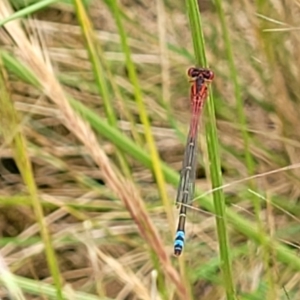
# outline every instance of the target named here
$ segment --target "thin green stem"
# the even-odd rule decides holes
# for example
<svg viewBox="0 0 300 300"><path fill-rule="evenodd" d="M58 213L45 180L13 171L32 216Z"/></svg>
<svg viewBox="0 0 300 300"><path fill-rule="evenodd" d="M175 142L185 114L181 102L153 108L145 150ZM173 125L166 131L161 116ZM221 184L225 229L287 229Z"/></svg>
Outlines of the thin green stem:
<svg viewBox="0 0 300 300"><path fill-rule="evenodd" d="M227 299L236 300L231 266L230 250L226 224L227 224L225 209L225 203L224 194L222 189L218 189L213 193L214 205L215 209L218 238L220 253L221 268L223 273L223 278L226 291ZM208 152L210 163L210 175L213 189L222 185L222 179L220 159L218 140L216 127L216 123L214 105L212 94L211 92L207 106L208 120L210 121L206 123L206 136ZM198 1L194 0L187 0L187 4L193 41L196 60L199 65L207 66L207 62L205 52L205 47L202 26L198 4Z"/></svg>
<svg viewBox="0 0 300 300"><path fill-rule="evenodd" d="M85 40L94 75L94 76L99 93L102 97L103 102L106 114L109 124L115 127L117 126L117 118L115 113L108 86L103 66L100 59L103 55L99 44L97 48L97 42L94 35L94 31L91 23L87 15L84 7L81 0L74 0L74 4L76 11L78 20L79 20ZM122 170L126 177L131 177L130 169L127 162L125 157L122 152L117 151L116 155Z"/></svg>

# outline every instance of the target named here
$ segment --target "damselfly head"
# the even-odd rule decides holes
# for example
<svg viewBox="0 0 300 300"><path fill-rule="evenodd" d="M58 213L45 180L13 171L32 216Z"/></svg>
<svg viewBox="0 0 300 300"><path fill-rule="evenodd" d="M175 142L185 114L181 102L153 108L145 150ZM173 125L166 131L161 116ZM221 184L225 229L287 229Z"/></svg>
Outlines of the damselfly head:
<svg viewBox="0 0 300 300"><path fill-rule="evenodd" d="M210 69L202 68L198 68L192 67L188 69L187 74L187 75L193 79L195 79L199 77L203 77L205 80L212 81L214 77L214 73Z"/></svg>

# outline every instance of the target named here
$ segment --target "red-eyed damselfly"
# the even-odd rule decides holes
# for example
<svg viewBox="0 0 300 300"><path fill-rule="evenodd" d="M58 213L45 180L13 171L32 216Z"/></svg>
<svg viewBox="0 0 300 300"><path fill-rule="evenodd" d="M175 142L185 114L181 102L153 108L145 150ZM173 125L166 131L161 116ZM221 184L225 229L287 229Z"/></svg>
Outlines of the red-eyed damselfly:
<svg viewBox="0 0 300 300"><path fill-rule="evenodd" d="M180 181L177 192L176 203L180 209L178 225L174 243L174 255L179 256L182 252L185 240L185 226L187 205L192 199L194 195L196 166L197 164L197 139L200 116L208 93L208 83L212 81L214 77L214 73L210 69L196 68L190 68L187 73L190 78L191 84L190 92L191 108L191 118L189 131L180 176Z"/></svg>

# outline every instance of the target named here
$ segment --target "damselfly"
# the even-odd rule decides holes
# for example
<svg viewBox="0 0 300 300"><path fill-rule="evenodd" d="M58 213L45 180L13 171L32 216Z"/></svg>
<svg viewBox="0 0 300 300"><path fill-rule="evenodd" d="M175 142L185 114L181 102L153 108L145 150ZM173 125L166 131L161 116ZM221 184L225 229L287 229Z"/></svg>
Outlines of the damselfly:
<svg viewBox="0 0 300 300"><path fill-rule="evenodd" d="M190 124L189 132L182 165L182 169L180 175L180 181L177 192L176 203L180 209L178 225L174 243L174 253L177 257L181 254L184 246L185 234L185 226L187 206L186 206L194 196L196 166L197 162L196 158L197 150L197 140L199 120L204 103L207 96L208 83L213 80L214 74L211 70L200 68L190 68L187 73L192 83L190 90L191 108L192 114Z"/></svg>

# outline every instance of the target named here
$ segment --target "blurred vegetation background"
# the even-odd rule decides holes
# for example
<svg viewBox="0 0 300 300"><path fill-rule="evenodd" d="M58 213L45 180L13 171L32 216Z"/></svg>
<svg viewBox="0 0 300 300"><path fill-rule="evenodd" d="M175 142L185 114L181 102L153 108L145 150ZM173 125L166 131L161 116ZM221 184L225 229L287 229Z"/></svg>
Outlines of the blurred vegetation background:
<svg viewBox="0 0 300 300"><path fill-rule="evenodd" d="M300 3L296 1L271 0L215 2L204 0L199 1L208 66L215 72L210 101L215 110L220 159L226 208L225 220L230 244L229 253L235 290L229 293L219 257L220 241L217 237L211 180L210 156L206 147L205 130L214 120L206 110L203 115L199 135L199 161L196 180L197 194L188 212L186 248L181 258L173 257L173 241L178 213L174 203L190 116L189 82L186 73L188 67L196 65L187 8L193 1L176 1L82 0L66 1L44 0L1 0L0 5L0 142L0 224L1 234L0 265L1 299L223 299L276 299L300 299L300 260L298 256L300 228L299 184L300 126L299 94Z"/></svg>

